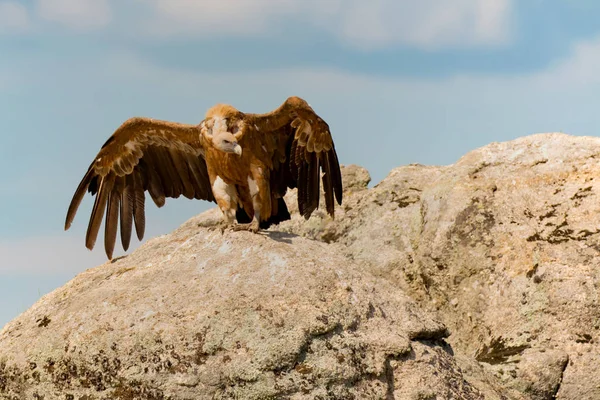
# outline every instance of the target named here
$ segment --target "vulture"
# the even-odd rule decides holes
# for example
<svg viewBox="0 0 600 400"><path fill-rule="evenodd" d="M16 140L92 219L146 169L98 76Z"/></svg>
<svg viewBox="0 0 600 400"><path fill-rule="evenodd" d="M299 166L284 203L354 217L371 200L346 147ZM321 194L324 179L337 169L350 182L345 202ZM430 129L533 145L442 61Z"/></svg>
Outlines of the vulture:
<svg viewBox="0 0 600 400"><path fill-rule="evenodd" d="M143 239L145 227L145 192L147 191L157 207L162 207L167 197L176 198L182 195L190 199L199 199L217 203L224 217L220 224L221 229L257 231L291 218L283 196L289 188L297 188L297 200L300 214L307 219L319 205L321 181L323 189L327 213L334 219L334 200L341 206L343 189L340 166L328 124L316 114L306 101L298 97L290 97L274 111L262 114L244 113L227 104L218 104L210 108L200 124L192 125L140 117L130 118L121 125L103 145L80 182L73 196L66 215L65 231L71 226L78 208L86 192L95 197L86 233L85 244L88 249L93 249L104 217L104 246L108 260L112 259L119 225L122 247L127 252L134 226L139 240Z"/></svg>

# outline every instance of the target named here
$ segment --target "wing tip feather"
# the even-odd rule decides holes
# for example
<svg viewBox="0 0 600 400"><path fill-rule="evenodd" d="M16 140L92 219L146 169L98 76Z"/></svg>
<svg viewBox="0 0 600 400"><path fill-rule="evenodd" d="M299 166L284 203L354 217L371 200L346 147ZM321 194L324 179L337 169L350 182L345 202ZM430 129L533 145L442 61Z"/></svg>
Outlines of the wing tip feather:
<svg viewBox="0 0 600 400"><path fill-rule="evenodd" d="M79 207L87 190L92 179L94 170L91 165L88 170L80 182L72 198L68 208L65 220L64 229L66 231L71 227Z"/></svg>

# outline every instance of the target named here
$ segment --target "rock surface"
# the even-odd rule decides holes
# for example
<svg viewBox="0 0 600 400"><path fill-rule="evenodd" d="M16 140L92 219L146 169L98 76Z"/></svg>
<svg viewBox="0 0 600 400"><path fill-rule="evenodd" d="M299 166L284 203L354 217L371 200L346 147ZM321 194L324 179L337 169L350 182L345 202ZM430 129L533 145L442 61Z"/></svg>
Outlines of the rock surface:
<svg viewBox="0 0 600 400"><path fill-rule="evenodd" d="M355 165L343 168L345 198L333 221L320 209L307 221L297 215L261 235L216 232L211 228L221 217L216 208L194 218L173 233L151 240L130 256L87 271L43 299L0 331L0 397L46 399L190 399L217 398L272 399L600 399L600 345L599 287L600 283L600 139L556 134L541 134L479 148L448 167L410 165L394 169L383 181L369 189L369 172ZM293 192L288 194L289 210L296 211Z"/></svg>
<svg viewBox="0 0 600 400"><path fill-rule="evenodd" d="M599 306L600 261L600 139L559 134L539 134L504 143L494 143L466 155L453 165L441 167L411 165L394 169L383 181L371 189L354 190L348 193L342 210L334 221L321 214L307 223L297 216L278 229L331 243L342 253L376 275L386 279L407 293L425 309L432 312L450 328L449 341L457 353L465 356L459 364L467 371L477 369L473 359L504 387L504 394L532 399L600 399L600 380L597 371L600 366L600 310ZM354 170L350 176L362 174Z"/></svg>
<svg viewBox="0 0 600 400"><path fill-rule="evenodd" d="M13 399L245 399L418 399L441 398L483 399L482 394L465 381L445 340L447 328L421 311L413 301L387 281L363 273L348 260L332 251L326 244L276 232L259 235L243 232L222 234L197 225L210 222L211 213L189 221L173 233L149 241L132 255L84 272L63 287L46 296L0 332L0 397Z"/></svg>

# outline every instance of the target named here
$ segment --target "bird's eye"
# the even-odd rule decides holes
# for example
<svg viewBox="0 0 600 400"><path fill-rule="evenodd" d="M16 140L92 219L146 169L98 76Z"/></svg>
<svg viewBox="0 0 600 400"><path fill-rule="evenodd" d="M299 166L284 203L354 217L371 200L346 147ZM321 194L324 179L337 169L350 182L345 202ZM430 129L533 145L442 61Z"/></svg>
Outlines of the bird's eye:
<svg viewBox="0 0 600 400"><path fill-rule="evenodd" d="M228 144L231 142L228 140L224 139L224 141L223 139L224 143Z"/></svg>

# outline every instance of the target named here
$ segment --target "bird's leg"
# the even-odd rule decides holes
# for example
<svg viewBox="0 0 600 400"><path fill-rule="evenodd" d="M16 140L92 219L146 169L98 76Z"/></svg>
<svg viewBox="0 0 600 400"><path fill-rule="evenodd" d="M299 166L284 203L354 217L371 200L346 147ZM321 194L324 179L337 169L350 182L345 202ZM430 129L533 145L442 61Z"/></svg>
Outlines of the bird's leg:
<svg viewBox="0 0 600 400"><path fill-rule="evenodd" d="M250 223L246 223L234 225L232 226L232 230L237 231L247 230L256 233L260 230L259 223L259 212L255 212L254 216L251 222Z"/></svg>
<svg viewBox="0 0 600 400"><path fill-rule="evenodd" d="M221 209L222 213L222 218L219 222L211 224L208 228L211 230L219 230L223 234L225 230L230 229L234 225L235 219L235 209L225 208L227 209Z"/></svg>
<svg viewBox="0 0 600 400"><path fill-rule="evenodd" d="M268 179L256 179L248 178L250 192L254 214L252 221L246 224L239 224L232 227L234 231L247 230L256 233L260 230L260 213L265 211L264 207L265 207L264 201L270 201L269 191L269 187L260 182L268 182ZM270 203L268 203L268 207L267 212L270 208Z"/></svg>
<svg viewBox="0 0 600 400"><path fill-rule="evenodd" d="M218 223L216 227L214 227L220 229L222 235L226 229L231 228L234 226L235 216L235 210L230 208L228 209L223 211L223 218L219 224Z"/></svg>
<svg viewBox="0 0 600 400"><path fill-rule="evenodd" d="M222 234L228 229L234 227L233 223L229 222L224 219L222 219L222 220L211 226L207 228L210 230L219 230Z"/></svg>
<svg viewBox="0 0 600 400"><path fill-rule="evenodd" d="M232 230L236 231L247 230L256 233L259 231L260 213L260 202L257 194L251 193L253 216L250 223L239 223L232 226ZM248 207L248 205L245 206Z"/></svg>
<svg viewBox="0 0 600 400"><path fill-rule="evenodd" d="M237 209L238 195L235 186L225 183L218 175L212 185L215 199L219 207L223 214L223 219L214 229L220 229L221 233L223 234L225 230L233 226Z"/></svg>

